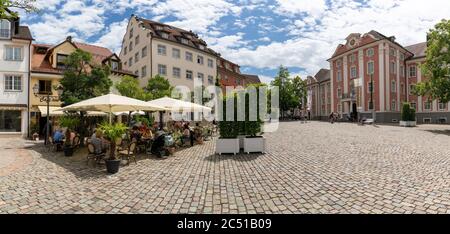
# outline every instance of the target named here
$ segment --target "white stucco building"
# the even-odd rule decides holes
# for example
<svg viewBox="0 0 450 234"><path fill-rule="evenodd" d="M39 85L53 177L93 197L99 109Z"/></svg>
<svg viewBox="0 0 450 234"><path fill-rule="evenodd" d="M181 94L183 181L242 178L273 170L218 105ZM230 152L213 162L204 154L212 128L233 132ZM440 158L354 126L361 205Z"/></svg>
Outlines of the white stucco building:
<svg viewBox="0 0 450 234"><path fill-rule="evenodd" d="M29 78L30 56L30 49L32 37L28 27L24 26L20 26L20 20L18 19L0 19L0 78L3 82L0 82L0 135L17 135L26 136L28 132L28 124L29 114L28 110Z"/></svg>

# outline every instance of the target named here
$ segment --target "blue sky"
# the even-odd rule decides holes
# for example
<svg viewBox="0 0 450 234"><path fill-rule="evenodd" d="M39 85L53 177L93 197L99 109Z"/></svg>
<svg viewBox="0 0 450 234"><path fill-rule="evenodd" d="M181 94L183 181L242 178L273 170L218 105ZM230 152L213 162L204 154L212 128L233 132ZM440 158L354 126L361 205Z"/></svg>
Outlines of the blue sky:
<svg viewBox="0 0 450 234"><path fill-rule="evenodd" d="M260 75L263 81L268 82L275 76L278 66L282 64L288 67L292 74L301 76L314 75L321 67L328 67L326 60L330 57L336 47L351 33L365 33L373 29L389 36L394 35L401 44L408 45L425 41L427 30L443 18L450 18L450 1L445 0L269 0L70 0L37 0L37 5L41 10L40 14L21 15L24 24L29 25L37 43L58 43L70 35L79 41L101 45L109 48L116 52L120 52L120 46L127 22L132 14L166 23L196 32L214 49L230 60L241 65L242 72Z"/></svg>

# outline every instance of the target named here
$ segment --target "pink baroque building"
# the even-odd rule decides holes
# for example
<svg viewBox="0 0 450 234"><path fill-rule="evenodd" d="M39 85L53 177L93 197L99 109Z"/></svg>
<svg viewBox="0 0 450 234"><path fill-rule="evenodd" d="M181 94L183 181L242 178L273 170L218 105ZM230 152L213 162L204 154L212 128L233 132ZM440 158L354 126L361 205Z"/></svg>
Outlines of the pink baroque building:
<svg viewBox="0 0 450 234"><path fill-rule="evenodd" d="M411 90L415 84L426 79L421 74L419 65L425 61L426 43L421 43L405 47L396 42L395 37L388 37L376 31L371 31L363 35L356 33L350 34L346 39L346 45L340 44L328 61L330 65L331 105L331 111L350 116L371 118L372 112L369 105L372 99L376 114L376 121L385 123L398 122L401 116L401 110L403 102L410 102L417 112L417 123L446 123L449 116L447 103L441 103L437 100L428 100L428 98L412 95Z"/></svg>

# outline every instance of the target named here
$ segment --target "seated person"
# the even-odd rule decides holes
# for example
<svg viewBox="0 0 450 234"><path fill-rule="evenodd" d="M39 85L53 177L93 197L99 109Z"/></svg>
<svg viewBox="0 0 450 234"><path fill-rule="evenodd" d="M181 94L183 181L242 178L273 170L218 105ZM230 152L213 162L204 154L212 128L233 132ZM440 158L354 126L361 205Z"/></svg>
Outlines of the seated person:
<svg viewBox="0 0 450 234"><path fill-rule="evenodd" d="M191 146L195 145L194 144L194 141L192 131L190 130L189 123L185 124L184 127L182 141L184 145L186 143L184 142L190 141Z"/></svg>
<svg viewBox="0 0 450 234"><path fill-rule="evenodd" d="M92 136L90 142L94 147L94 150L95 154L99 154L106 153L106 146L105 141L103 138L103 134L100 130L96 130L96 131Z"/></svg>
<svg viewBox="0 0 450 234"><path fill-rule="evenodd" d="M203 129L204 128L200 127L199 123L196 123L196 127L194 129L194 137L196 141L201 143L202 141L203 143Z"/></svg>
<svg viewBox="0 0 450 234"><path fill-rule="evenodd" d="M138 140L138 143L141 139L142 135L137 126L134 126L132 129L132 131L130 135L131 140L132 139L136 139L137 142Z"/></svg>
<svg viewBox="0 0 450 234"><path fill-rule="evenodd" d="M54 134L53 138L55 143L58 144L59 144L63 143L64 135L62 130L60 129L58 129Z"/></svg>

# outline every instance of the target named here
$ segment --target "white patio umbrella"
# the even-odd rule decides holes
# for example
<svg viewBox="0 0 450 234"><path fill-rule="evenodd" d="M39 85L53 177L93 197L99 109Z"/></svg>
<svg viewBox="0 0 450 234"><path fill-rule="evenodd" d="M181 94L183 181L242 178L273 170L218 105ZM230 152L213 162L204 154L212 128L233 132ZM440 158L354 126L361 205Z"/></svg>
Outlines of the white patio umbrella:
<svg viewBox="0 0 450 234"><path fill-rule="evenodd" d="M165 97L158 99L147 102L153 105L161 106L167 109L174 111L181 111L198 112L209 111L213 110L209 107L208 107L194 103L189 102L171 98L167 97Z"/></svg>
<svg viewBox="0 0 450 234"><path fill-rule="evenodd" d="M105 112L110 114L110 122L112 122L112 115L114 112L137 111L163 111L167 110L167 108L139 100L127 97L117 95L113 94L108 94L83 101L67 106L58 110L63 111L98 111Z"/></svg>

